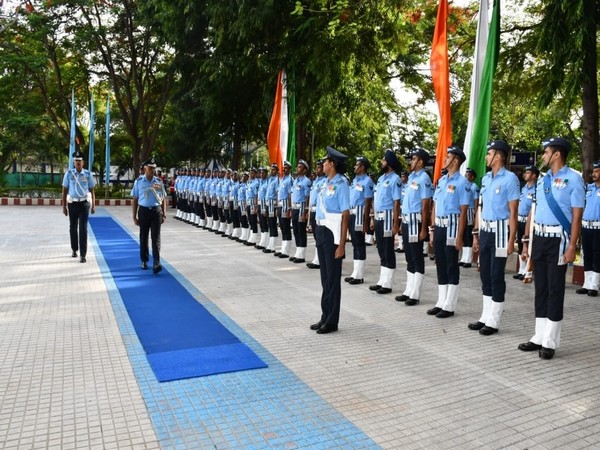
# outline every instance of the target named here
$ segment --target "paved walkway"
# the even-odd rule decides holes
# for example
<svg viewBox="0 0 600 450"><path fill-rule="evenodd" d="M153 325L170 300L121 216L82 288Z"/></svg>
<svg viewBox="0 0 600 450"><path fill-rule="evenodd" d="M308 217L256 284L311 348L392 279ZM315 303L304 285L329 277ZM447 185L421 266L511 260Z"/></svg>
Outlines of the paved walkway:
<svg viewBox="0 0 600 450"><path fill-rule="evenodd" d="M163 255L166 265L213 314L270 364L267 369L157 384L91 235L87 265L70 256L67 219L53 206L1 206L0 211L0 449L47 448L66 449L99 448L219 448L388 448L493 449L600 448L600 362L597 327L600 318L599 299L576 295L572 285L568 285L562 345L551 362L515 349L533 334L533 288L507 277L508 295L500 333L487 338L467 329L465 324L478 318L481 306L480 284L475 269L462 270L460 301L455 317L443 320L425 315L437 296L433 263L428 261L422 304L411 308L366 289L378 277L376 250L369 247L366 285L344 286L340 332L321 336L307 329L319 316L320 283L317 272L170 219L163 229ZM98 214L110 214L134 235L130 207L99 208ZM400 254L394 287L397 296L405 279L403 258ZM344 264L344 277L352 270L350 258Z"/></svg>

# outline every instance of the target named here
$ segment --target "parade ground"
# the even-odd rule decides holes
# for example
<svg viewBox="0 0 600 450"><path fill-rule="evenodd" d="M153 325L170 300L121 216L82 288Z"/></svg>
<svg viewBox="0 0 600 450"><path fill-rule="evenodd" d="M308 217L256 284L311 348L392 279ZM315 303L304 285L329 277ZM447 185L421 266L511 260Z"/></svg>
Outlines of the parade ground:
<svg viewBox="0 0 600 450"><path fill-rule="evenodd" d="M343 283L339 332L319 336L308 326L320 319L320 273L173 219L173 208L162 230L162 273L143 272L149 278L172 274L221 324L264 361L269 367L158 383L132 324L91 226L86 264L71 256L67 220L60 206L0 206L0 449L379 449L565 449L600 448L600 317L599 298L578 295L568 279L561 346L552 360L541 360L536 352L517 351L517 344L528 341L534 332L533 286L514 280L514 259L508 264L506 305L499 333L486 337L466 328L481 314L482 296L477 268L461 269L461 291L455 316L443 320L426 314L438 299L434 262L428 259L421 303L410 307L393 299L403 291L406 278L404 256L399 253L392 294L379 295L367 289L379 279L379 260L375 247L368 248L365 283L353 286ZM97 217L112 217L137 241L130 206L97 207ZM352 271L351 243L347 244L343 277ZM131 274L141 272L137 253L132 255ZM155 302L155 291L140 284L140 291ZM314 254L314 242L309 238L308 263ZM158 299L168 305L173 298Z"/></svg>

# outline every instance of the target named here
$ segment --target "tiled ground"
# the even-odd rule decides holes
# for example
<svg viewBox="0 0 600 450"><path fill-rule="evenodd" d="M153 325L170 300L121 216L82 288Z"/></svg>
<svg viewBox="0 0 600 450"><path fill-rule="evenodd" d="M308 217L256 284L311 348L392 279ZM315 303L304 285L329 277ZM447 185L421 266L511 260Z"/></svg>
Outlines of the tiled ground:
<svg viewBox="0 0 600 450"><path fill-rule="evenodd" d="M344 285L340 332L320 337L307 328L319 316L320 287L318 273L171 219L163 228L163 257L201 302L270 364L254 389L237 389L261 370L164 384L156 383L146 365L144 354L110 285L102 277L103 262L92 246L85 266L69 258L68 223L58 207L1 206L0 223L0 448L360 448L378 446L385 448L528 448L600 448L600 387L597 324L599 317L596 299L574 294L575 286L568 285L562 347L551 362L515 349L533 333L533 288L507 278L508 296L500 333L486 338L466 329L466 324L479 317L481 298L478 275L474 269L462 271L462 291L456 316L443 320L425 315L437 295L433 264L429 260L422 304L411 308L366 289L378 276L376 250L370 247L366 283L358 286ZM105 209L135 234L128 206ZM393 294L398 294L405 279L403 258L400 254ZM344 276L352 270L350 258L345 263Z"/></svg>

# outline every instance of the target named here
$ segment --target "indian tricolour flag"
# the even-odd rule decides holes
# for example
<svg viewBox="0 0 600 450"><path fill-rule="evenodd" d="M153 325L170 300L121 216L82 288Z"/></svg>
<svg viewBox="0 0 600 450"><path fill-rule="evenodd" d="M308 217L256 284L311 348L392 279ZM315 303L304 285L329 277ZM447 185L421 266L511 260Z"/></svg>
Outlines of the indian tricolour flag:
<svg viewBox="0 0 600 450"><path fill-rule="evenodd" d="M281 70L278 75L274 105L267 138L267 145L269 153L270 163L277 163L281 173L284 159L290 161L293 165L295 162L295 147L294 100L293 96L288 97L287 82L285 70Z"/></svg>
<svg viewBox="0 0 600 450"><path fill-rule="evenodd" d="M468 166L476 171L478 181L484 175L486 166L485 159L489 137L492 97L493 79L497 65L500 43L500 0L493 0L492 22L488 24L489 16L488 0L481 0L480 5L473 70L468 124L464 147L467 163L460 169L463 174Z"/></svg>

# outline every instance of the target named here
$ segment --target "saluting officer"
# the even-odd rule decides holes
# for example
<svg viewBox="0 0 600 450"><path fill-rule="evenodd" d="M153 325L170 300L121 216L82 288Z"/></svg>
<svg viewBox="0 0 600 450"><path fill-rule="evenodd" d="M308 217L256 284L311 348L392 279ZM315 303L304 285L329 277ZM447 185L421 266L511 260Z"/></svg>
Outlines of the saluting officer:
<svg viewBox="0 0 600 450"><path fill-rule="evenodd" d="M422 284L424 279L425 267L425 261L423 251L424 244L428 236L428 230L433 189L431 180L425 169L430 157L429 153L421 148L416 148L411 152L410 172L401 205L402 215L402 236L407 266L407 274L406 289L402 295L396 296L395 300L405 302L409 307L419 303Z"/></svg>
<svg viewBox="0 0 600 450"><path fill-rule="evenodd" d="M279 224L282 236L282 242L280 251L276 251L274 254L275 257L284 258L289 258L289 254L292 236L291 223L291 202L292 180L290 173L291 169L291 164L287 161L283 161L283 176L279 179L278 198L278 212Z"/></svg>
<svg viewBox="0 0 600 450"><path fill-rule="evenodd" d="M592 179L593 183L588 184L586 188L586 201L582 219L582 231L581 231L584 274L584 283L582 287L576 290L576 294L586 294L593 297L598 296L598 291L600 287L600 161L594 161L593 166Z"/></svg>
<svg viewBox="0 0 600 450"><path fill-rule="evenodd" d="M466 223L467 210L470 199L470 193L467 189L467 180L459 172L460 167L466 158L462 150L457 147L449 147L445 158L444 167L448 172L440 178L433 198L432 217L431 221L435 225L430 227L435 256L438 284L438 300L435 307L428 310L427 314L442 318L453 317L459 295L459 283L460 277L458 261L458 254L462 247L462 240Z"/></svg>
<svg viewBox="0 0 600 450"><path fill-rule="evenodd" d="M305 263L307 239L308 202L310 193L311 181L306 175L309 170L309 164L301 158L298 162L296 170L296 177L293 181L292 188L292 227L295 239L296 249L294 256L289 258L293 263Z"/></svg>
<svg viewBox="0 0 600 450"><path fill-rule="evenodd" d="M580 235L583 209L585 205L585 185L580 175L565 164L571 145L566 139L555 137L543 141L544 152L542 158L545 166L549 169L545 176L538 181L535 198L535 216L530 212L528 221L534 220L534 233L531 251L533 266L535 289L535 334L529 341L518 346L521 351L538 351L541 359L551 359L559 346L564 308L565 278L568 264L574 261L577 241ZM529 251L528 239L523 239L525 245L523 251L526 256Z"/></svg>
<svg viewBox="0 0 600 450"><path fill-rule="evenodd" d="M315 237L319 254L321 282L322 286L321 305L322 314L320 320L309 327L318 334L325 334L337 331L338 327L341 303L341 282L342 260L345 254L345 245L348 227L349 213L349 189L347 179L343 176L347 156L328 146L324 164L324 170L327 180L320 191L317 203Z"/></svg>
<svg viewBox="0 0 600 450"><path fill-rule="evenodd" d="M161 224L165 222L166 218L166 204L165 199L166 193L163 184L160 179L153 174L157 166L154 158L150 158L143 163L145 174L136 179L131 194L133 198L133 222L140 227L140 257L142 262L141 266L144 270L148 268L149 253L148 246L148 234L150 233L152 242L153 272L155 274L159 273L162 269L160 262L160 250L161 240L160 236L161 228Z"/></svg>
<svg viewBox="0 0 600 450"><path fill-rule="evenodd" d="M72 154L75 167L67 171L63 178L62 198L63 214L69 217L69 225L70 241L72 252L72 257L77 257L77 251L80 250L80 262L85 264L87 251L87 229L90 210L93 215L95 212L95 195L94 191L95 181L91 172L84 168L84 161L82 152L77 151Z"/></svg>
<svg viewBox="0 0 600 450"><path fill-rule="evenodd" d="M374 285L369 286L370 290L375 291L379 294L389 294L392 290L392 282L396 264L396 259L394 249L394 236L398 233L399 227L400 202L401 196L401 183L400 178L396 172L400 167L395 153L388 149L380 162L382 174L379 178L374 193L374 229L378 253L380 257L380 274L378 282Z"/></svg>
<svg viewBox="0 0 600 450"><path fill-rule="evenodd" d="M467 210L467 217L465 229L463 236L463 245L461 259L459 263L459 266L466 268L472 267L473 255L473 230L475 222L475 212L476 212L479 199L479 186L474 181L477 177L475 170L471 168L466 168L465 177L467 181L467 191L469 192L470 196L469 204Z"/></svg>
<svg viewBox="0 0 600 450"><path fill-rule="evenodd" d="M526 184L521 188L521 192L519 200L518 213L517 243L519 259L519 272L513 276L514 279L523 280L527 274L527 260L522 258L523 246L522 240L524 235L528 233L526 230L526 224L528 216L532 206L536 188L539 171L537 167L533 165L526 167L523 177Z"/></svg>
<svg viewBox="0 0 600 450"><path fill-rule="evenodd" d="M309 222L314 236L316 225L316 207L317 201L320 191L327 179L328 178L324 175L323 166L323 158L317 161L315 173L316 177L312 183L309 198ZM316 269L320 267L318 255L316 248L316 240L315 243L315 252L313 260L305 265L311 269Z"/></svg>
<svg viewBox="0 0 600 450"><path fill-rule="evenodd" d="M504 308L506 286L504 274L507 258L514 250L517 226L517 213L519 194L519 181L516 175L505 168L510 152L510 146L504 141L496 140L489 143L487 147L486 165L492 169L483 177L480 198L480 204L477 214L476 222L479 228L473 230L474 241L473 250L479 252L480 274L483 296L483 310L479 321L467 325L470 330L478 330L481 335L491 335L498 332L501 318Z"/></svg>
<svg viewBox="0 0 600 450"><path fill-rule="evenodd" d="M361 156L356 158L356 163L354 167L355 176L352 182L350 190L350 211L349 226L353 249L353 271L351 275L343 279L350 284L362 284L364 280L364 273L366 261L366 255L365 232L370 225L370 215L374 193L374 184L367 172L371 164L366 157Z"/></svg>

